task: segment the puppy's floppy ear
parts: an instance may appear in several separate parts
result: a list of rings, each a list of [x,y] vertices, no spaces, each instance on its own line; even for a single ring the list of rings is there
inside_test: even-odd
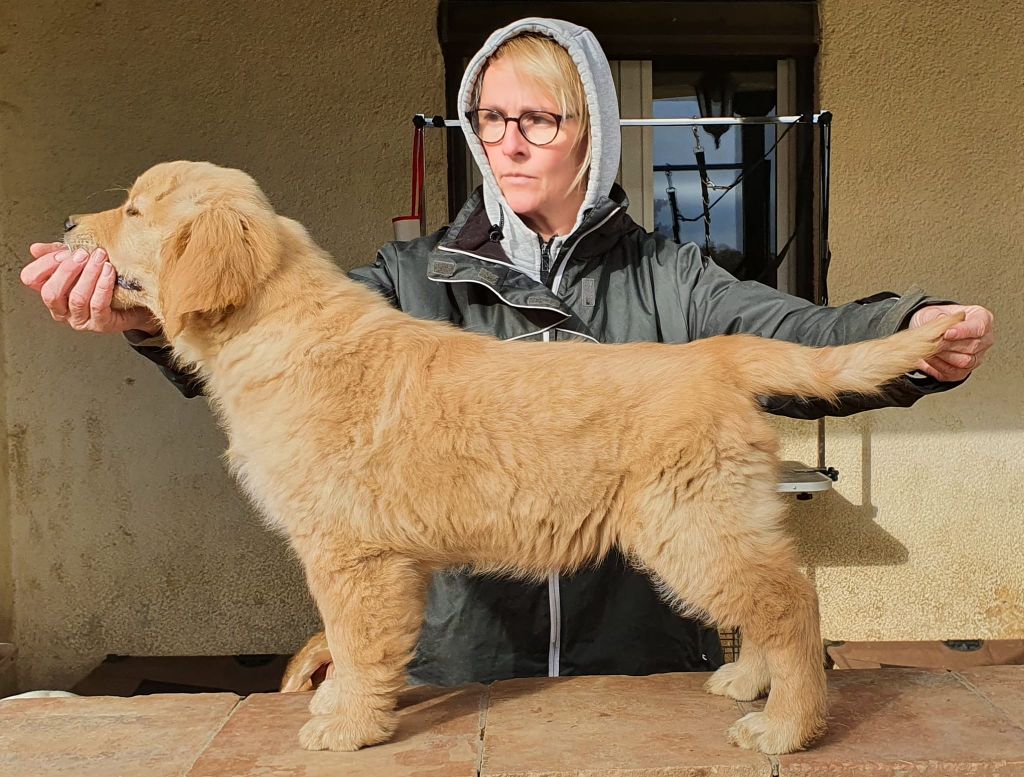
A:
[[[167,334],[172,338],[180,332],[190,314],[218,313],[243,305],[260,284],[267,279],[278,263],[280,244],[276,217],[268,208],[249,203],[215,202],[210,204],[178,230],[165,244],[159,282],[160,305]]]

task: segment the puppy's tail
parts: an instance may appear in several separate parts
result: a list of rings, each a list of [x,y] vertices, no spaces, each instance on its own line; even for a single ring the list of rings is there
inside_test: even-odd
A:
[[[312,637],[289,661],[282,677],[280,693],[288,693],[314,690],[326,676],[332,663],[332,658],[324,632],[320,632]]]
[[[918,328],[898,332],[888,337],[841,346],[811,348],[773,339],[744,337],[736,346],[734,366],[744,386],[754,394],[825,399],[834,402],[841,393],[868,395],[878,394],[884,385],[906,373],[914,371],[919,362],[932,356],[941,349],[945,332],[965,318],[961,313],[951,316],[942,316]]]

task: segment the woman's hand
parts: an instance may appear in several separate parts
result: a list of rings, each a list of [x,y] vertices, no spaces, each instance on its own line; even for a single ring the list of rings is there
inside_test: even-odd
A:
[[[915,311],[908,328],[914,329],[940,316],[963,312],[966,319],[945,333],[943,350],[934,356],[918,365],[918,369],[940,381],[954,382],[963,380],[983,362],[986,351],[994,344],[994,318],[991,312],[980,306],[942,305],[930,305]]]
[[[160,325],[148,309],[139,307],[127,310],[115,310],[110,307],[117,275],[102,249],[96,249],[90,254],[83,250],[71,251],[63,243],[34,243],[28,248],[34,260],[23,268],[20,276],[23,284],[37,293],[55,321],[66,324],[77,331],[111,333],[138,330],[154,335],[160,331]]]

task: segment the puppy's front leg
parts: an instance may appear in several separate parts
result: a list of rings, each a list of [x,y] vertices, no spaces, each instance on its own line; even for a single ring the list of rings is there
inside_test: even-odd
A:
[[[322,553],[305,560],[308,585],[322,616],[336,676],[325,681],[315,693],[309,707],[314,717],[300,730],[300,742],[305,749],[346,751],[386,741],[394,731],[397,720],[394,708],[398,691],[405,685],[405,669],[413,653],[422,622],[428,573],[420,565],[410,559],[379,551],[347,555],[343,558]]]

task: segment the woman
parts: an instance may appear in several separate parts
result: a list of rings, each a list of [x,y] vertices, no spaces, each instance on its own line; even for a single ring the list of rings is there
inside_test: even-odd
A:
[[[625,194],[614,182],[619,164],[619,116],[609,65],[592,33],[562,21],[525,19],[494,32],[468,66],[460,91],[460,119],[484,181],[447,228],[421,239],[384,245],[373,264],[350,272],[414,316],[442,320],[505,339],[683,342],[722,333],[749,332],[814,345],[836,344],[881,336],[949,311],[964,310],[968,316],[944,351],[877,399],[850,399],[837,408],[779,398],[765,401],[772,411],[803,418],[846,414],[881,406],[908,406],[925,394],[941,391],[966,378],[992,343],[992,315],[982,308],[942,304],[916,293],[826,309],[751,282],[738,282],[689,245],[680,246],[657,234],[647,233],[627,216]],[[454,574],[438,575],[433,582],[424,629],[410,674],[415,681],[449,685],[522,676],[609,673],[640,674],[717,668],[723,659],[714,629],[681,617],[659,599],[648,580],[614,555],[599,567],[564,579],[555,574],[543,585]],[[108,308],[114,281],[101,252],[70,257],[57,246],[36,244],[30,250],[38,258],[22,271],[23,283],[40,292],[53,317],[79,330],[126,331],[138,350],[157,363],[188,397],[202,391],[196,380],[167,367],[167,349],[150,336],[160,328],[146,310],[118,313]]]

